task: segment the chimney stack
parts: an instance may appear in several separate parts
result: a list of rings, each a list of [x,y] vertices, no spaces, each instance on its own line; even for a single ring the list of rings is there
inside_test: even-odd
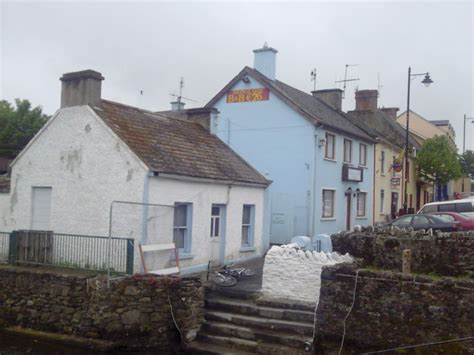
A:
[[[171,111],[180,111],[184,110],[185,103],[179,100],[171,102]]]
[[[343,91],[340,89],[334,88],[336,89],[328,89],[312,91],[311,92],[313,96],[323,101],[331,107],[340,111],[342,110],[342,95]]]
[[[376,90],[360,90],[355,93],[356,107],[356,111],[377,111],[378,91]]]
[[[62,81],[61,100],[61,108],[74,106],[89,105],[94,106],[101,100],[101,83],[104,78],[99,72],[92,70],[85,70],[82,71],[66,73],[59,79]]]
[[[395,120],[397,117],[397,113],[399,110],[399,108],[397,107],[384,107],[380,109],[391,118]]]
[[[279,52],[275,49],[270,47],[265,43],[263,48],[253,50],[254,54],[254,69],[255,69],[267,77],[268,79],[275,80],[276,76],[276,53]]]

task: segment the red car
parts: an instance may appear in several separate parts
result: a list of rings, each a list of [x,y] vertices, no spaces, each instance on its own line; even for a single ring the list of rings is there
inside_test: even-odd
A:
[[[433,212],[435,213],[430,213],[430,214],[439,216],[453,222],[458,222],[458,230],[474,230],[474,219],[472,219],[459,213],[453,212]]]

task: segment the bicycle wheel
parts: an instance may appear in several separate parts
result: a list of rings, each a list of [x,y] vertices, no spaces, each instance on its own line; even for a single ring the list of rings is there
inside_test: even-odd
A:
[[[233,277],[228,275],[224,275],[219,273],[215,275],[214,279],[214,283],[218,285],[219,286],[225,287],[229,287],[234,286],[237,282],[237,280]]]
[[[245,268],[243,272],[242,271],[242,275],[247,277],[254,276],[255,274],[255,272],[251,269]]]

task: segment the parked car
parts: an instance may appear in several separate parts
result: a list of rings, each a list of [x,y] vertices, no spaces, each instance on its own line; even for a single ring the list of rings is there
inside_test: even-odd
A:
[[[423,206],[418,212],[418,214],[422,214],[438,212],[453,212],[462,213],[470,218],[474,218],[474,199],[469,197],[464,199],[447,201],[441,201],[428,203]]]
[[[415,230],[425,229],[426,230],[431,228],[435,231],[450,232],[458,230],[459,223],[450,221],[438,216],[422,214],[411,214],[402,216],[386,224],[386,226],[395,226],[401,228],[406,228],[411,227]]]
[[[436,212],[429,215],[435,215],[446,219],[452,222],[457,222],[459,223],[458,228],[458,230],[474,230],[474,219],[462,214],[454,212]]]

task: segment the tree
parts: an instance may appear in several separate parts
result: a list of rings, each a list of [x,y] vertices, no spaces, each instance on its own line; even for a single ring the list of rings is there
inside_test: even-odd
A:
[[[16,107],[13,107],[7,100],[0,100],[0,157],[4,157],[13,159],[26,145],[46,122],[50,116],[43,114],[41,106],[33,107],[28,100],[15,99],[15,103]]]
[[[459,159],[462,169],[463,173],[465,174],[472,179],[474,178],[474,152],[471,150],[467,150],[462,154],[461,154]]]
[[[416,158],[416,164],[422,177],[428,180],[433,181],[439,184],[445,184],[454,179],[460,178],[462,174],[461,164],[459,163],[458,156],[456,151],[449,142],[447,136],[435,136],[426,140],[423,145]]]

